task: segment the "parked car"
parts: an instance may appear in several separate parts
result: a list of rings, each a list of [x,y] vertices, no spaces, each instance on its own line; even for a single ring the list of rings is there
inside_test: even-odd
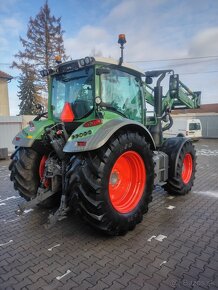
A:
[[[201,121],[198,119],[186,119],[183,117],[174,117],[173,120],[173,126],[168,130],[164,132],[164,137],[168,138],[171,137],[177,137],[175,136],[182,137],[187,137],[195,141],[198,141],[202,136],[202,128]]]

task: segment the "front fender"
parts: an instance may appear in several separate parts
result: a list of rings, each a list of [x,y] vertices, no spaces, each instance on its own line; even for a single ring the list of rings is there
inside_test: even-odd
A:
[[[148,129],[138,122],[123,118],[123,119],[102,120],[102,124],[98,126],[86,128],[82,125],[76,129],[70,137],[64,148],[64,152],[68,153],[72,153],[89,151],[97,149],[101,147],[109,140],[112,135],[120,129],[123,128],[141,132],[142,136],[143,134],[153,150],[155,149],[155,144],[153,139]]]

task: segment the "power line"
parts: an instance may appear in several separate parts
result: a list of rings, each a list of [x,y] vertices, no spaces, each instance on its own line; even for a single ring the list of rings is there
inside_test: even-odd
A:
[[[200,72],[196,72],[184,73],[180,73],[180,75],[184,75],[195,74],[201,74],[214,73],[218,73],[218,70],[213,70],[215,71],[210,71]]]
[[[166,65],[163,66],[159,66],[153,69],[154,70],[158,69],[162,69],[170,67],[174,68],[186,66],[195,65],[204,63],[212,61],[218,61],[218,58],[216,59],[203,60],[199,61],[191,62],[187,62],[172,64],[166,66]]]
[[[143,60],[127,61],[129,63],[133,63],[148,62],[154,62],[169,61],[173,61],[188,60],[199,59],[214,58],[218,58],[218,55],[215,55],[211,56],[204,56],[194,57],[178,58],[161,59]]]
[[[214,58],[218,58],[218,55],[213,55],[208,56],[203,56],[193,57],[177,58],[160,59],[143,60],[127,61],[127,63],[132,63],[149,62],[154,62],[171,61],[179,61],[188,60],[201,59]],[[10,66],[12,64],[10,63],[0,63],[0,65],[6,65]]]

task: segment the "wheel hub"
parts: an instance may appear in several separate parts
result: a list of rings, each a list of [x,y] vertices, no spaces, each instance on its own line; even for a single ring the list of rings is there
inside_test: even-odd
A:
[[[193,169],[193,164],[192,157],[190,153],[187,153],[184,158],[182,168],[182,179],[185,184],[187,184],[190,180],[192,175]]]
[[[128,213],[135,209],[140,201],[143,194],[146,183],[146,170],[144,162],[141,156],[137,152],[133,151],[127,151],[121,155],[115,162],[110,174],[109,181],[109,195],[111,202],[112,206],[120,213]]]
[[[110,180],[110,185],[114,186],[118,185],[120,178],[119,177],[119,173],[116,171],[115,171],[111,173]]]

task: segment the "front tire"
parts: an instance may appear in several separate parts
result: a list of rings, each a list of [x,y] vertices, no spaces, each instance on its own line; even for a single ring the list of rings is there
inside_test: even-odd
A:
[[[84,219],[93,226],[111,235],[121,235],[134,228],[143,219],[143,214],[147,212],[153,188],[154,176],[154,168],[151,150],[143,137],[136,133],[126,131],[118,133],[113,137],[101,148],[97,150],[77,155],[72,157],[69,165],[67,174],[69,195],[77,199],[77,208]]]
[[[164,151],[168,154],[169,158],[169,174],[167,182],[163,187],[169,194],[176,195],[185,195],[190,191],[193,186],[195,177],[196,169],[196,152],[192,143],[189,139],[182,146],[182,148],[177,152],[178,146],[168,146]]]

